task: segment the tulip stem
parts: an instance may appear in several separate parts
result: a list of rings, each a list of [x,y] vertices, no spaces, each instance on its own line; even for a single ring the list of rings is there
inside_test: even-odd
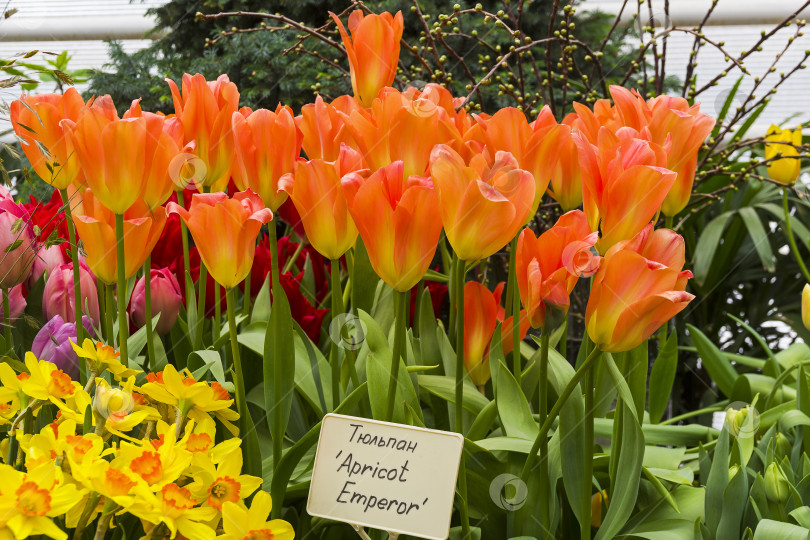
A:
[[[795,258],[807,283],[810,283],[810,273],[805,265],[799,252],[797,246],[792,230],[790,222],[790,213],[788,201],[788,189],[786,186],[783,190],[783,208],[785,216],[785,232],[789,242],[791,251]]]
[[[388,398],[385,419],[387,421],[393,421],[398,381],[400,359],[405,357],[406,346],[404,342],[407,324],[408,306],[410,291],[399,292],[395,290],[394,294],[395,314],[396,312],[394,326],[395,331],[388,391]]]
[[[128,334],[128,328],[126,308],[127,281],[126,277],[125,260],[124,231],[124,218],[123,214],[116,214],[117,260],[117,290],[119,349],[122,362],[129,367],[129,360],[127,344]]]
[[[237,333],[237,327],[235,314],[236,300],[235,290],[233,288],[226,290],[226,298],[227,302],[226,307],[228,321],[232,355],[232,362],[234,373],[234,382],[236,403],[238,412],[241,418],[250,413],[247,409],[242,368]]]
[[[108,284],[104,284],[105,304],[104,334],[108,344],[114,347],[113,322],[113,313],[114,309],[113,298],[113,286]]]
[[[521,356],[519,344],[520,342],[520,322],[519,318],[520,308],[520,301],[517,284],[516,261],[516,255],[518,235],[516,235],[510,243],[507,284],[506,289],[506,307],[505,312],[513,314],[512,339],[513,348],[512,354],[513,373],[518,384],[520,387],[522,376]]]
[[[591,540],[592,507],[591,503],[592,495],[592,489],[594,433],[594,397],[595,393],[594,370],[588,365],[585,386],[585,447],[581,509],[584,510],[583,518],[581,524],[581,540]],[[601,350],[596,346],[591,354],[601,356]]]
[[[276,227],[277,223],[275,219],[268,224],[270,245],[271,265],[271,290],[275,291],[276,285],[280,284],[279,268],[278,263],[278,244]]]
[[[252,268],[248,273],[244,281],[244,291],[242,309],[242,315],[247,318],[246,323],[249,323],[250,314],[251,306],[251,290],[252,286],[251,282],[252,278]]]
[[[342,313],[342,296],[341,289],[339,260],[333,258],[330,263],[331,285],[331,320],[335,321],[338,316]],[[330,353],[330,359],[332,374],[332,398],[333,410],[337,408],[341,401],[340,396],[341,385],[340,382],[341,374],[339,358],[338,340],[333,337],[331,340]]]
[[[198,283],[199,291],[197,307],[197,332],[195,332],[195,340],[194,349],[197,350],[202,349],[203,345],[203,340],[204,320],[206,312],[205,306],[206,308],[207,284],[207,270],[202,260],[200,260]]]
[[[465,262],[456,258],[456,266],[455,287],[457,291],[456,304],[456,339],[455,343],[456,349],[456,363],[455,408],[455,431],[462,434],[463,422],[463,388],[465,366],[464,365],[464,340],[465,308]]]
[[[2,301],[3,309],[3,321],[5,341],[6,348],[10,356],[13,352],[13,338],[11,329],[10,312],[9,291],[9,287],[3,287],[2,292],[3,297]]]
[[[143,370],[148,372],[150,360],[153,364],[157,362],[153,338],[152,313],[151,304],[151,255],[147,255],[143,268],[144,278],[144,308],[146,329],[147,347],[147,355],[143,365]]]
[[[448,334],[452,336],[456,336],[456,320],[457,312],[456,308],[458,295],[456,279],[458,262],[457,258],[453,257],[450,264],[449,273],[450,287],[449,285],[450,299],[449,326]]]
[[[193,293],[193,283],[191,282],[190,271],[190,257],[189,253],[188,230],[184,220],[180,219],[181,233],[181,237],[183,253],[184,273],[184,281],[186,296],[188,299]],[[178,199],[182,202],[182,192],[178,192]]]
[[[547,320],[542,328],[539,366],[538,405],[538,421],[541,426],[546,422],[547,414],[548,363],[549,345],[549,330]],[[552,495],[549,491],[548,465],[547,461],[541,465],[538,477],[541,509],[540,514],[540,522],[543,530],[548,530],[550,525],[549,506],[549,501]],[[548,437],[542,437],[539,452],[545,462],[548,453]],[[519,324],[514,323],[513,318],[513,328],[519,328]]]
[[[213,343],[216,343],[220,336],[221,332],[221,320],[222,316],[221,307],[221,295],[219,283],[215,282],[214,285],[214,295],[215,313],[213,321]]]
[[[521,479],[525,482],[529,482],[529,477],[543,440],[548,438],[548,433],[566,401],[577,387],[584,376],[592,371],[591,367],[601,355],[601,351],[596,347],[582,363],[573,376],[559,395],[557,400],[548,413],[545,420],[541,425],[537,436],[530,451],[521,474]],[[591,384],[591,393],[593,389],[593,385]],[[586,415],[589,411],[586,407]],[[593,418],[591,409],[591,419]]]
[[[76,324],[77,343],[81,343],[83,339],[82,310],[81,299],[80,271],[80,267],[76,234],[76,230],[73,221],[69,197],[67,189],[59,189],[62,199],[68,232],[73,271],[74,305]]]

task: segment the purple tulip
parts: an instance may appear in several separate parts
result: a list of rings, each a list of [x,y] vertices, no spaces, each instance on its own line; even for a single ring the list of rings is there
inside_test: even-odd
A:
[[[79,371],[78,358],[71,345],[69,340],[76,341],[76,324],[65,322],[60,315],[54,315],[40,330],[33,341],[31,351],[38,359],[54,363],[74,380],[79,380]],[[82,316],[83,325],[88,334],[92,335],[92,326],[88,316]]]

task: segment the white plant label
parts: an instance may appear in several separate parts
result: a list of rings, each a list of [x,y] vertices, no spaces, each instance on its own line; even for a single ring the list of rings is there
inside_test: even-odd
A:
[[[448,537],[457,477],[464,437],[460,434],[328,413],[323,419],[314,465],[306,511],[311,515],[401,534],[407,534],[433,540],[443,540]]]

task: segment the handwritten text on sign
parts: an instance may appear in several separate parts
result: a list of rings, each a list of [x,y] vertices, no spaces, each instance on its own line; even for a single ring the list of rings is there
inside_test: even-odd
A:
[[[312,515],[393,532],[440,540],[448,537],[454,492],[464,437],[457,434],[334,414],[328,414],[323,419],[310,489],[307,510]]]

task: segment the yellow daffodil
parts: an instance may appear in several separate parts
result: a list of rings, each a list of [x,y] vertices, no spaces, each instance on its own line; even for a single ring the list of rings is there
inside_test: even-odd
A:
[[[28,405],[29,398],[22,389],[23,382],[31,376],[27,373],[23,373],[17,374],[8,363],[4,362],[0,364],[0,425],[12,422],[21,409]]]
[[[772,160],[767,165],[767,171],[770,178],[778,183],[786,185],[792,185],[797,181],[801,167],[801,160],[797,157],[800,153],[799,148],[802,144],[802,132],[800,126],[794,130],[782,129],[775,125],[771,125],[765,138],[765,160]]]
[[[224,540],[262,539],[283,540],[292,540],[294,536],[294,530],[288,522],[279,519],[267,521],[272,507],[272,501],[270,495],[264,491],[260,491],[254,496],[250,509],[245,509],[232,502],[224,502],[222,508],[224,533],[217,538]]]
[[[116,468],[127,469],[139,476],[155,490],[159,490],[165,485],[178,479],[188,467],[191,461],[191,454],[179,447],[175,436],[174,427],[163,434],[160,439],[136,443],[122,442],[116,458],[110,463]]]
[[[77,468],[82,468],[98,459],[103,449],[103,442],[100,437],[92,433],[77,435],[75,421],[67,420],[61,423],[54,422],[44,427],[39,433],[32,436],[24,444],[21,439],[21,446],[26,455],[26,466],[29,470],[45,463],[52,463],[60,467],[66,457],[70,461],[71,471]]]
[[[81,347],[71,340],[71,344],[78,357],[84,358],[90,371],[98,375],[105,371],[109,371],[118,380],[124,379],[141,372],[140,370],[131,369],[121,363],[119,359],[120,353],[112,347],[101,342],[95,342],[86,338],[83,342]]]
[[[22,381],[21,386],[22,391],[30,397],[44,401],[50,401],[56,404],[74,394],[81,386],[51,362],[38,360],[31,351],[25,354],[25,364],[30,376]]]
[[[188,418],[199,421],[209,417],[212,412],[233,432],[234,428],[231,422],[238,419],[238,413],[230,408],[234,401],[229,398],[228,392],[217,383],[210,385],[205,382],[198,382],[191,377],[179,372],[169,363],[160,374],[147,374],[148,382],[141,387],[141,391],[152,400],[170,405],[178,409],[182,418]]]
[[[140,485],[133,488],[134,501],[126,510],[150,524],[164,523],[169,529],[173,539],[178,532],[189,540],[207,540],[215,538],[214,529],[202,522],[207,522],[215,518],[217,511],[211,507],[196,507],[196,501],[188,489],[179,486],[175,483],[167,483],[156,493]],[[150,530],[148,524],[145,529]]]
[[[221,510],[223,502],[238,502],[247,497],[260,487],[263,482],[262,478],[249,475],[241,474],[243,462],[241,449],[237,448],[226,456],[224,460],[215,465],[209,458],[194,475],[194,482],[188,486],[195,498],[203,504]]]
[[[68,535],[49,518],[64,514],[80,500],[83,494],[75,485],[64,482],[64,477],[60,469],[48,464],[26,472],[20,472],[7,465],[0,465],[0,534],[0,538],[27,538],[34,535],[45,535],[56,540],[65,540]]]
[[[103,458],[93,463],[92,467],[73,468],[73,476],[83,487],[104,497],[112,500],[117,504],[125,508],[133,503],[134,497],[132,490],[139,484],[146,485],[144,481],[132,471],[126,468],[117,468]]]
[[[98,418],[104,419],[106,431],[122,438],[135,442],[137,440],[125,434],[148,420],[160,420],[160,414],[156,409],[143,405],[137,405],[134,392],[135,377],[131,375],[122,388],[113,388],[104,379],[98,378],[93,402],[93,406]]]

